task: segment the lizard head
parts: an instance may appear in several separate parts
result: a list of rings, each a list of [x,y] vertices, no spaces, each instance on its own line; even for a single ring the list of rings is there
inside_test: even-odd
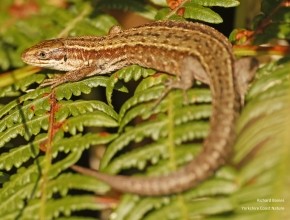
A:
[[[64,71],[68,70],[65,64],[67,59],[67,55],[64,43],[63,43],[62,39],[54,39],[52,40],[47,40],[39,43],[27,49],[22,53],[21,58],[24,62],[30,65],[52,69]]]

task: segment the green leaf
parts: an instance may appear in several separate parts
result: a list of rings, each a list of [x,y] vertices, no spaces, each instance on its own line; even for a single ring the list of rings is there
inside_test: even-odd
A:
[[[184,5],[185,9],[184,17],[187,18],[203,21],[211,23],[222,23],[223,21],[221,17],[216,13],[210,9],[202,6],[201,5],[190,2],[189,2]]]
[[[214,6],[225,7],[235,7],[239,5],[240,3],[239,1],[235,0],[191,0],[192,3],[199,4],[203,6],[210,7]]]

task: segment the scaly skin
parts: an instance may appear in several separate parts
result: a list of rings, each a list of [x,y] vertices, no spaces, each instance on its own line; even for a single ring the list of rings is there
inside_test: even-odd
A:
[[[45,81],[43,85],[49,85],[53,87],[68,81],[77,81],[85,77],[100,74],[106,74],[128,65],[135,64],[171,74],[177,75],[181,81],[171,83],[171,87],[186,89],[191,88],[194,78],[208,84],[211,88],[213,109],[210,121],[210,131],[208,136],[204,141],[201,153],[192,161],[178,170],[166,176],[154,177],[141,177],[115,176],[78,167],[74,169],[93,176],[107,183],[112,187],[120,191],[145,195],[163,195],[181,192],[195,186],[212,175],[219,167],[225,164],[230,155],[235,138],[234,124],[240,108],[238,92],[234,77],[234,60],[231,46],[226,37],[211,27],[197,23],[165,21],[160,21],[123,31],[115,27],[108,36],[100,37],[92,36],[56,39],[42,42],[26,50],[22,56],[23,61],[31,65],[64,71],[68,71],[65,75]]]

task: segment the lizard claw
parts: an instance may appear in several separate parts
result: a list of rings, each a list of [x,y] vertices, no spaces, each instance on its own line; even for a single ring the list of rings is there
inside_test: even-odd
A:
[[[170,78],[164,82],[165,88],[164,92],[161,95],[155,102],[152,109],[153,110],[157,107],[164,98],[168,95],[171,90],[176,89],[182,89],[183,93],[184,104],[188,104],[189,102],[188,96],[186,92],[187,90],[187,88],[182,87],[182,83],[179,81],[173,78]]]
[[[183,93],[183,96],[184,104],[188,104],[189,102],[188,95],[187,97],[187,92],[188,88],[186,87],[185,89],[184,84],[180,79],[173,78],[171,78],[169,79],[165,82],[167,95],[172,89],[181,89]]]
[[[172,89],[173,89],[172,84],[173,79],[170,78],[168,79],[164,82],[165,88],[163,92],[160,97],[156,100],[155,101],[154,105],[153,103],[152,111],[156,109],[156,108],[161,102],[168,94]]]
[[[55,77],[50,79],[45,79],[40,85],[40,87],[44,87],[49,86],[52,88],[54,88],[59,85],[62,84],[61,79],[60,81],[61,77]]]

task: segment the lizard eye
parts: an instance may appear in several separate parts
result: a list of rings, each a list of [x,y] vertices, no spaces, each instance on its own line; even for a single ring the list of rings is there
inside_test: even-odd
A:
[[[47,53],[43,51],[40,51],[38,54],[38,58],[41,59],[47,59]]]

